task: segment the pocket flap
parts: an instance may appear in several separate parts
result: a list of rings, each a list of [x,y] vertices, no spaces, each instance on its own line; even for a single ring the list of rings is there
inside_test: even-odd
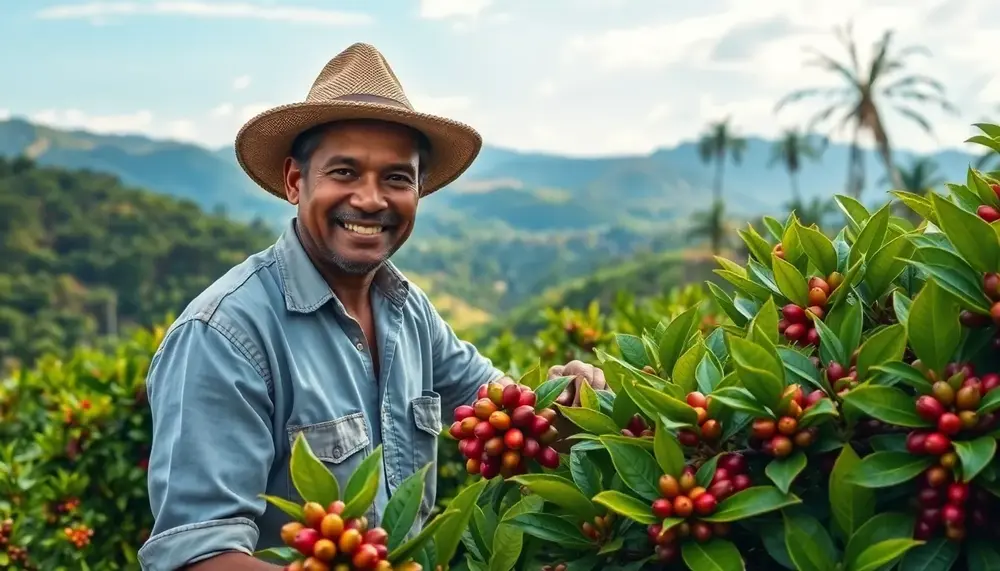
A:
[[[413,409],[415,426],[422,430],[436,436],[440,434],[442,427],[441,398],[439,395],[430,391],[424,391],[423,395],[412,400],[411,405]]]
[[[367,426],[363,413],[359,412],[333,420],[309,425],[288,427],[289,446],[294,445],[294,441],[298,434],[302,433],[316,457],[322,461],[337,464],[342,462],[353,454],[368,447],[370,440]]]

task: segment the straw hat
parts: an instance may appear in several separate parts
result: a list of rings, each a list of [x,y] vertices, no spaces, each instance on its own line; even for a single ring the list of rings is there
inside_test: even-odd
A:
[[[249,177],[270,193],[284,200],[283,164],[297,135],[314,126],[337,120],[364,119],[382,120],[406,125],[423,133],[431,142],[430,165],[420,167],[426,172],[420,196],[428,195],[458,178],[472,163],[481,149],[482,139],[473,128],[457,121],[415,111],[406,96],[400,83],[382,54],[373,45],[355,43],[329,61],[317,77],[304,102],[282,105],[264,112],[250,119],[237,134],[235,148],[238,161]]]

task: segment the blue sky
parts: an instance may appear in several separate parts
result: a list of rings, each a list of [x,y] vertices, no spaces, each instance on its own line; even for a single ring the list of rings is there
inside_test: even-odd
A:
[[[773,103],[793,88],[837,83],[832,75],[803,67],[805,45],[842,57],[830,31],[852,17],[863,59],[884,28],[896,28],[899,47],[917,42],[931,47],[932,57],[913,57],[913,69],[942,80],[961,112],[957,117],[928,109],[937,137],[930,137],[892,112],[887,124],[898,147],[921,150],[961,145],[973,122],[989,119],[1000,122],[1000,2],[989,0],[704,0],[683,3],[660,0],[250,0],[239,2],[8,0],[0,4],[0,62],[6,82],[0,92],[0,116],[14,115],[53,125],[105,132],[134,132],[218,146],[229,144],[244,120],[266,107],[302,99],[318,71],[333,55],[354,41],[372,42],[386,55],[417,109],[465,120],[480,129],[488,144],[577,155],[641,153],[696,137],[708,122],[729,115],[741,133],[772,136],[784,127],[800,124],[819,104],[805,105],[775,117]]]

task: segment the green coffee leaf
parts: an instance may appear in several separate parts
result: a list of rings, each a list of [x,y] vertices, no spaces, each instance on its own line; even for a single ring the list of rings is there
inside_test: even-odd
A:
[[[785,547],[789,557],[798,571],[833,571],[836,567],[839,556],[832,540],[827,531],[818,520],[803,511],[790,512],[786,510],[783,514],[784,524]]]
[[[770,261],[772,247],[756,230],[749,222],[746,230],[739,230],[738,234],[746,245],[748,250],[758,262],[769,265]]]
[[[861,346],[857,361],[858,380],[862,381],[867,380],[870,368],[892,361],[897,361],[901,359],[906,349],[907,341],[906,328],[899,324],[894,324],[880,330],[865,341]]]
[[[779,320],[778,315],[779,312],[773,297],[768,297],[751,321],[747,328],[746,340],[772,349],[779,342],[778,324]]]
[[[875,495],[872,490],[855,485],[849,481],[850,476],[857,470],[861,461],[849,443],[845,443],[831,473],[829,484],[829,499],[832,518],[836,527],[844,538],[850,538],[874,513]]]
[[[722,311],[738,326],[742,327],[748,322],[750,318],[742,313],[736,306],[730,296],[723,291],[719,286],[710,281],[706,283],[711,294]]]
[[[774,270],[774,276],[777,287],[783,296],[799,306],[808,306],[808,291],[807,282],[805,278],[794,265],[775,255],[772,255],[772,267]]]
[[[436,565],[447,565],[454,556],[461,538],[462,532],[467,528],[474,513],[474,509],[479,498],[489,481],[481,479],[460,491],[449,504],[449,510],[456,510],[459,515],[441,524],[439,533],[435,536],[436,556]]]
[[[616,334],[615,339],[621,353],[623,359],[632,366],[640,369],[644,367],[652,364],[647,356],[645,347],[641,338],[635,335],[621,334]]]
[[[737,493],[719,503],[716,512],[709,516],[701,517],[703,521],[714,522],[731,522],[745,519],[801,503],[802,500],[793,494],[783,493],[773,486],[754,486]]]
[[[974,540],[966,544],[966,549],[967,567],[965,571],[992,571],[1000,569],[1000,552],[992,545],[983,540]]]
[[[799,427],[806,428],[816,425],[827,419],[840,415],[835,405],[832,400],[826,398],[817,402],[806,410],[799,419]]]
[[[290,547],[273,547],[253,552],[253,557],[264,561],[286,563],[290,563],[300,558],[302,554]]]
[[[657,423],[656,429],[654,435],[654,452],[655,458],[659,466],[663,473],[679,477],[684,467],[685,458],[682,448],[676,437],[665,428],[661,423]]]
[[[383,518],[382,527],[390,533],[387,545],[390,551],[401,544],[412,527],[417,516],[423,496],[426,475],[432,464],[428,463],[424,467],[405,479],[392,494],[386,506]]]
[[[983,178],[981,173],[970,165],[967,171],[967,186],[976,192],[983,204],[990,205],[996,207],[1000,206],[1000,199],[990,186],[990,184]]]
[[[958,319],[959,310],[957,304],[938,287],[935,282],[929,280],[921,291],[916,296],[910,309],[910,313],[906,328],[910,345],[915,355],[927,366],[933,370],[940,372],[951,359],[961,340],[961,325]]]
[[[852,230],[856,231],[860,230],[862,224],[864,224],[871,216],[863,204],[847,195],[835,195],[834,198],[840,208],[845,215]]]
[[[306,501],[313,501],[319,503],[325,507],[339,499],[339,486],[337,480],[326,466],[316,457],[305,438],[304,434],[300,431],[294,439],[290,460],[290,473],[293,484],[301,497]]]
[[[864,523],[849,539],[844,555],[844,560],[850,569],[864,550],[885,540],[903,538],[908,539],[912,537],[914,518],[907,514],[895,512],[884,512],[874,516]]]
[[[892,425],[914,428],[927,427],[932,424],[917,415],[914,399],[898,388],[878,385],[862,385],[849,391],[843,398],[843,402],[857,408],[873,418]]]
[[[860,301],[855,297],[851,297],[846,304],[841,305],[827,314],[823,321],[830,329],[834,331],[843,348],[845,353],[853,353],[858,347],[862,338],[864,316]]]
[[[615,439],[602,436],[600,440],[610,454],[614,466],[623,483],[644,499],[651,502],[659,497],[658,481],[661,474],[659,466],[654,457],[641,446]]]
[[[648,525],[658,522],[657,518],[653,516],[650,506],[637,499],[618,491],[606,490],[597,495],[592,498],[594,502],[603,506],[615,513],[644,525]]]
[[[582,535],[580,528],[569,521],[556,515],[544,513],[523,513],[505,521],[505,525],[511,525],[517,527],[526,534],[572,549],[577,548],[585,548],[592,545],[592,541]]]
[[[792,382],[803,382],[816,388],[826,390],[821,379],[819,370],[807,356],[796,350],[786,347],[778,347],[777,352],[783,364],[786,376]]]
[[[996,390],[992,390],[985,395],[980,402],[977,412],[980,415],[995,411],[1000,409],[1000,391]]]
[[[776,458],[771,460],[765,468],[765,472],[768,477],[782,493],[788,493],[792,484],[795,479],[807,465],[807,460],[805,455],[800,449],[791,455],[785,458]]]
[[[893,381],[899,381],[915,389],[922,394],[929,393],[931,388],[932,384],[923,373],[909,364],[901,361],[893,361],[870,367],[870,370],[884,375],[886,379]],[[891,384],[888,382],[884,382],[880,384]]]
[[[946,265],[912,260],[910,265],[928,274],[931,279],[942,289],[961,301],[966,308],[984,314],[989,312],[990,302],[985,296],[970,269],[968,271],[960,265]],[[944,256],[949,254],[943,250],[937,251],[946,253],[938,255]]]
[[[695,329],[700,313],[700,306],[696,304],[683,312],[672,320],[668,326],[658,346],[660,367],[665,371],[672,371],[677,360],[685,348],[688,340]]]
[[[874,253],[867,264],[866,270],[863,278],[874,298],[880,298],[892,286],[893,282],[902,272],[908,263],[908,258],[914,247],[911,241],[904,235],[900,235],[889,241]]]
[[[631,386],[633,399],[651,417],[662,415],[677,423],[694,424],[697,420],[697,412],[685,402],[649,387],[644,386],[634,382]],[[647,406],[651,409],[646,410]]]
[[[535,411],[538,411],[550,407],[559,396],[574,379],[571,375],[547,380],[539,385],[534,391],[536,395]]]
[[[541,363],[539,359],[518,378],[518,383],[522,385],[527,386],[533,390],[544,380],[541,368]]]
[[[599,468],[589,457],[585,452],[574,447],[571,451],[569,464],[571,476],[575,484],[586,497],[592,497],[597,494],[602,490],[602,476]]]
[[[934,459],[926,456],[915,456],[905,452],[884,451],[886,452],[875,452],[863,458],[854,471],[847,479],[850,483],[869,488],[879,488],[888,487],[910,481],[934,464]]]
[[[412,557],[422,550],[427,543],[436,539],[439,535],[439,530],[443,528],[446,524],[460,516],[459,510],[455,509],[448,509],[434,518],[426,525],[421,530],[416,536],[389,552],[388,558],[393,564],[405,561]]]
[[[518,527],[505,523],[523,513],[536,512],[541,510],[543,502],[539,496],[529,496],[524,497],[505,512],[493,536],[492,553],[489,563],[489,571],[510,571],[520,557],[523,545],[523,533]]]
[[[882,541],[866,548],[849,567],[853,571],[876,571],[886,565],[898,560],[909,550],[924,543],[922,541],[906,538],[895,538]]]
[[[639,408],[632,399],[629,393],[624,390],[620,390],[614,397],[611,417],[617,426],[622,427],[626,426],[631,418],[636,414],[640,412]],[[622,389],[626,388],[623,385]]]
[[[990,224],[974,214],[966,211],[955,204],[935,194],[931,194],[931,201],[937,214],[940,228],[947,236],[959,254],[976,270],[981,273],[996,271],[1000,268],[1000,240]]]
[[[849,359],[849,355],[835,332],[827,326],[825,322],[821,320],[813,320],[814,324],[820,339],[820,356],[821,362],[826,363],[833,361],[843,364],[847,363]]]
[[[748,391],[755,397],[757,401],[773,409],[779,402],[784,385],[784,369],[774,356],[762,347],[742,338],[730,336],[729,341],[730,353],[740,379]]]
[[[869,218],[865,222],[850,250],[848,261],[852,266],[864,257],[869,259],[872,254],[882,247],[888,227],[890,215],[890,204],[887,203]]]
[[[707,351],[705,343],[698,333],[694,333],[698,337],[696,342],[690,347],[679,357],[675,363],[671,373],[671,379],[674,384],[680,387],[684,393],[688,393],[697,390],[696,370],[700,362]]]
[[[893,310],[898,322],[906,326],[908,321],[912,300],[899,290],[893,291]]]
[[[838,269],[838,257],[832,241],[824,234],[813,226],[798,226],[796,230],[803,250],[812,263],[822,274],[827,276]]]
[[[719,453],[712,457],[703,463],[696,473],[696,479],[698,486],[706,488],[710,487],[710,483],[714,477],[717,465],[722,453]]]
[[[895,196],[908,207],[915,212],[937,226],[937,217],[933,207],[929,200],[921,196],[914,193],[900,190],[893,190],[889,193]]]
[[[592,410],[588,408],[576,407],[571,407],[557,404],[556,406],[561,414],[571,422],[580,428],[590,433],[598,435],[607,434],[617,434],[621,431],[613,419],[596,410]]]
[[[748,413],[755,418],[776,418],[773,412],[759,404],[753,396],[745,389],[741,387],[727,387],[718,389],[712,394],[713,401],[719,403],[727,408]]]
[[[954,441],[953,445],[959,460],[963,482],[970,482],[993,460],[997,446],[996,438],[988,434],[971,441]]]
[[[715,269],[713,272],[723,278],[748,297],[755,299],[765,299],[773,293],[766,287],[750,280],[732,271]]]
[[[363,515],[373,503],[378,493],[382,471],[383,448],[380,444],[373,452],[360,463],[351,476],[345,489],[346,506],[342,515],[345,519],[359,517]]]
[[[283,512],[297,521],[303,521],[304,516],[302,505],[296,503],[277,496],[261,494],[259,497],[278,508]]]
[[[599,514],[590,499],[581,492],[571,480],[552,474],[524,474],[509,479],[512,481],[521,484],[540,497],[549,502],[577,514],[583,518],[590,519]]]
[[[712,353],[708,351],[699,362],[695,373],[698,389],[702,393],[707,395],[714,391],[722,379],[722,371]]]
[[[714,538],[705,543],[690,542],[683,542],[681,551],[683,560],[689,570],[696,571],[740,570],[744,568],[744,563],[741,554],[734,544],[724,539]]]
[[[581,407],[587,409],[595,411],[600,411],[600,400],[595,390],[587,383],[582,383],[580,386],[580,395]]]
[[[932,539],[924,544],[907,551],[899,565],[899,571],[923,571],[950,570],[959,557],[960,551],[958,544],[943,537]]]

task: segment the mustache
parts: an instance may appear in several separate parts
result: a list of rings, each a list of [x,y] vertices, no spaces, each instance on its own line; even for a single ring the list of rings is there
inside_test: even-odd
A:
[[[377,225],[385,227],[390,226],[395,226],[400,224],[400,218],[398,214],[389,210],[385,210],[375,213],[370,213],[347,207],[349,208],[340,208],[330,213],[328,218],[330,222],[342,224],[355,223],[353,224],[365,223]]]

